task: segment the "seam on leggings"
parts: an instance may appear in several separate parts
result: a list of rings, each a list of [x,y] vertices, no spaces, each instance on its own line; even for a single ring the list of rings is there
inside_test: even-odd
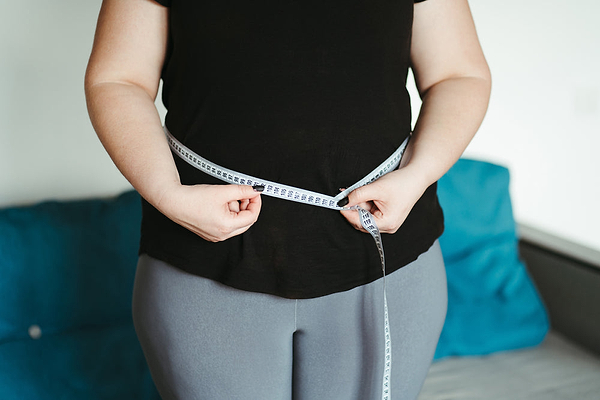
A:
[[[297,330],[297,313],[298,301],[296,298],[295,302],[294,317],[294,332],[298,331]]]

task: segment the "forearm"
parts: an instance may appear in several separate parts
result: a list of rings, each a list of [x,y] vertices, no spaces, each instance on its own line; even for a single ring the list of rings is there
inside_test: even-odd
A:
[[[133,84],[118,82],[104,82],[86,85],[86,96],[90,118],[100,140],[116,166],[137,191],[154,206],[159,204],[164,193],[179,184],[179,177],[161,125],[160,119],[153,100],[145,90]]]
[[[423,102],[413,135],[407,156],[408,160],[405,166],[419,176],[425,187],[438,180],[458,160],[477,131],[482,121],[487,109],[490,93],[491,82],[489,76],[481,77],[459,77],[443,80],[429,88],[423,97]]]

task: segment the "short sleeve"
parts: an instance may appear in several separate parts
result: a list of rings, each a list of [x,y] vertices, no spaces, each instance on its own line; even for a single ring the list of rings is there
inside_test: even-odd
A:
[[[414,0],[414,3],[419,3],[427,0]]]
[[[156,2],[166,7],[170,7],[171,5],[171,0],[153,0]]]

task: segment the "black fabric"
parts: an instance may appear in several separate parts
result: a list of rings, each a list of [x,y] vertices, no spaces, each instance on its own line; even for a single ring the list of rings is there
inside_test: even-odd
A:
[[[217,164],[258,177],[331,195],[359,180],[390,155],[411,131],[410,98],[406,89],[413,10],[413,0],[296,1],[280,0],[252,2],[233,0],[172,0],[170,11],[170,44],[163,72],[163,101],[168,110],[166,124],[174,135],[187,146]],[[346,290],[380,278],[381,271],[377,249],[371,236],[354,230],[338,212],[263,196],[263,206],[258,222],[243,234],[219,243],[207,242],[167,219],[145,202],[143,207],[141,251],[190,272],[240,289],[267,293],[290,298],[310,298]],[[443,218],[434,185],[429,188],[396,235],[383,235],[388,273],[409,263],[430,247],[443,230]],[[222,184],[175,157],[183,184]]]

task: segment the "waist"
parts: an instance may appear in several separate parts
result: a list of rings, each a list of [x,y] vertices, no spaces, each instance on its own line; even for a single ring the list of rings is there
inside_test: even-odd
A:
[[[175,135],[185,146],[218,165],[253,176],[316,192],[334,196],[339,193],[339,188],[347,188],[367,175],[397,149],[408,134],[399,134],[391,140],[382,138],[376,145],[362,141],[343,141],[333,142],[326,140],[317,140],[312,143],[307,142],[301,145],[294,141],[283,144],[279,141],[277,146],[265,139],[261,139],[267,143],[261,145],[250,139],[238,142],[224,138],[220,142],[213,139],[202,140],[205,135],[180,138]],[[223,183],[218,179],[207,175],[178,157],[174,157],[183,184],[218,184]]]

